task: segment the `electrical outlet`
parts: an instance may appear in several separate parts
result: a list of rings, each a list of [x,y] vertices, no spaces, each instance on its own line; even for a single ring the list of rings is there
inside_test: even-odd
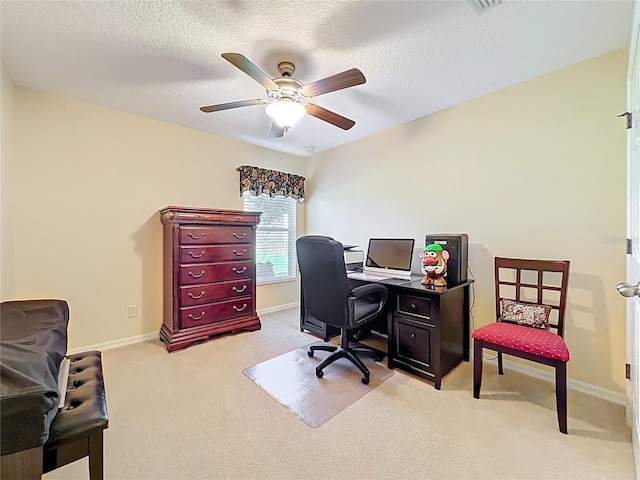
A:
[[[137,305],[131,305],[129,306],[128,307],[128,317],[131,318],[136,317],[137,315]]]

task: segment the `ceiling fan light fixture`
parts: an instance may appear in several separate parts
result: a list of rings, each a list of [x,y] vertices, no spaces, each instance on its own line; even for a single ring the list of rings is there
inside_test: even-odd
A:
[[[266,105],[265,111],[273,120],[273,121],[286,130],[287,130],[296,125],[307,113],[305,108],[302,104],[289,99],[284,98],[274,102],[270,103]]]

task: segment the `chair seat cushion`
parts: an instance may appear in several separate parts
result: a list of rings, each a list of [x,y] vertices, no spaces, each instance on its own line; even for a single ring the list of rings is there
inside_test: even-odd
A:
[[[554,333],[536,328],[533,328],[505,322],[495,322],[482,327],[473,332],[472,337],[479,340],[488,342],[541,356],[546,358],[560,360],[565,362],[569,362],[569,351],[563,338]]]

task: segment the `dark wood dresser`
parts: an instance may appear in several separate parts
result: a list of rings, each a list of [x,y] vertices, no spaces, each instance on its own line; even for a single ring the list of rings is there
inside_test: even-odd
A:
[[[169,206],[159,211],[163,228],[163,281],[164,287],[163,324],[160,331],[160,339],[165,342],[169,352],[184,348],[194,343],[206,340],[212,335],[229,332],[258,330],[262,327],[256,312],[255,242],[257,225],[260,219],[260,213],[240,211]]]

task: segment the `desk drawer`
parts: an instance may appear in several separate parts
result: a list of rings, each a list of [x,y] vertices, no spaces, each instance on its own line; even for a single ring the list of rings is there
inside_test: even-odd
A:
[[[421,297],[403,294],[399,294],[397,298],[397,312],[400,313],[419,317],[427,319],[430,318],[431,310],[431,300],[428,298]]]
[[[396,320],[394,325],[395,349],[395,356],[394,360],[399,361],[409,366],[428,372],[433,371],[433,364],[434,344],[436,332],[435,326],[429,326],[409,321],[402,321]]]

